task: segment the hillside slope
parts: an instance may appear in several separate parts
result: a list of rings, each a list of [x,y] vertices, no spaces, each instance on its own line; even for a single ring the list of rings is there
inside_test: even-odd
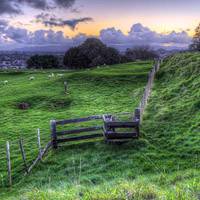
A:
[[[197,159],[200,152],[200,80],[200,53],[187,53],[185,54],[178,54],[165,60],[160,71],[157,75],[151,99],[144,118],[143,129],[145,137],[151,144],[163,151],[168,151],[173,155],[186,160],[185,166],[193,166],[193,162],[188,162],[188,159]],[[179,164],[184,167],[184,161]]]
[[[144,116],[143,124],[141,129],[142,133],[142,137],[138,140],[119,146],[109,146],[101,142],[67,146],[51,153],[35,172],[20,184],[20,194],[14,189],[12,195],[19,198],[26,199],[88,199],[100,199],[104,200],[125,199],[134,199],[141,200],[145,199],[198,200],[200,197],[200,99],[200,53],[186,53],[176,55],[168,58],[164,61],[156,78],[151,98]]]
[[[0,149],[0,175],[1,179],[0,184],[0,188],[6,184],[7,179],[6,154],[5,147],[6,141],[10,141],[11,156],[12,164],[12,174],[15,183],[19,181],[15,179],[21,179],[22,173],[18,173],[24,169],[23,163],[19,147],[19,137],[23,138],[28,164],[34,159],[38,153],[37,138],[37,128],[41,129],[41,140],[43,148],[50,139],[49,121],[52,119],[58,119],[74,118],[100,114],[122,112],[132,112],[139,102],[143,92],[143,89],[146,83],[148,72],[151,68],[153,62],[149,62],[140,62],[108,66],[104,66],[87,70],[78,70],[74,71],[64,70],[36,70],[14,71],[5,70],[0,71]],[[17,104],[25,102],[31,106],[26,110],[20,110]],[[68,94],[64,94],[64,81],[68,82]],[[35,77],[31,81],[30,77]],[[3,84],[6,80],[7,84]]]

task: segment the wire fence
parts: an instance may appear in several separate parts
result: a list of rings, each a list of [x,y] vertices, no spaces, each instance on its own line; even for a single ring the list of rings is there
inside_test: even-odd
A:
[[[12,182],[16,182],[21,179],[19,178],[26,173],[28,167],[32,165],[34,161],[42,150],[45,147],[49,140],[44,134],[38,134],[39,129],[30,137],[24,137],[22,136],[17,139],[10,141],[9,142],[10,166],[10,170],[12,181]],[[10,185],[9,180],[9,173],[8,158],[6,146],[6,141],[5,144],[0,143],[0,159],[1,157],[0,164],[0,188],[5,187]],[[20,147],[20,141],[23,146],[24,154],[25,155],[22,154],[22,150]],[[23,157],[23,156],[25,156],[25,161]]]
[[[160,62],[162,61],[158,60],[151,70],[148,75],[148,81],[144,91],[144,93],[138,107],[140,110],[140,122],[142,122],[142,118],[143,118],[144,111],[148,102],[149,98],[151,94],[152,89],[154,80],[155,78],[156,73],[159,71],[160,67]]]

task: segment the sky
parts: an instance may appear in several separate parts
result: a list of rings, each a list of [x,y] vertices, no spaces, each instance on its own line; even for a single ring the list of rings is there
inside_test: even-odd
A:
[[[91,0],[0,0],[0,50],[25,49],[54,49],[55,51],[60,48],[64,50],[72,46],[77,45],[84,41],[87,37],[93,36],[98,38],[108,45],[118,48],[124,48],[133,46],[146,44],[157,47],[174,47],[185,48],[190,42],[195,28],[200,21],[200,0],[194,0],[187,1],[179,0]]]

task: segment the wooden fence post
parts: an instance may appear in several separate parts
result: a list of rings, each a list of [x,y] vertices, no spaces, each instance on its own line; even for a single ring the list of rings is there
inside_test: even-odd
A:
[[[51,120],[50,122],[51,130],[52,144],[53,148],[56,149],[57,149],[57,141],[56,126],[56,121],[55,120]]]
[[[42,150],[41,145],[40,133],[40,129],[38,127],[37,132],[37,136],[38,142],[39,154],[41,155]]]
[[[64,84],[64,89],[66,95],[67,93],[68,88],[67,85],[67,81],[65,81]]]
[[[28,167],[26,161],[26,156],[23,144],[23,140],[21,138],[19,141],[20,149],[22,157],[24,163],[24,167],[27,174],[28,172]]]
[[[9,141],[7,141],[6,146],[6,150],[7,160],[7,164],[8,176],[9,186],[12,186],[12,180],[11,165],[10,150],[10,145]]]
[[[136,108],[135,111],[135,120],[139,120],[140,122],[140,116],[141,118],[140,112],[140,108]]]
[[[154,81],[156,73],[158,72],[160,68],[161,60],[157,60],[155,64],[151,70],[148,75],[148,81],[146,86],[141,100],[139,105],[140,115],[140,124],[142,121],[142,117],[146,106],[148,102],[149,98],[151,94]],[[136,112],[135,115],[136,117]]]

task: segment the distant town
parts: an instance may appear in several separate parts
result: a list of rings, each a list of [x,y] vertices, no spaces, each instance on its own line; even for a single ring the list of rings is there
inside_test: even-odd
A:
[[[60,60],[60,65],[62,65],[64,53],[60,53],[44,52],[30,52],[6,51],[0,51],[0,69],[23,69],[27,67],[27,60],[32,56],[37,54],[40,55],[52,55],[52,54],[58,57],[59,62]]]

